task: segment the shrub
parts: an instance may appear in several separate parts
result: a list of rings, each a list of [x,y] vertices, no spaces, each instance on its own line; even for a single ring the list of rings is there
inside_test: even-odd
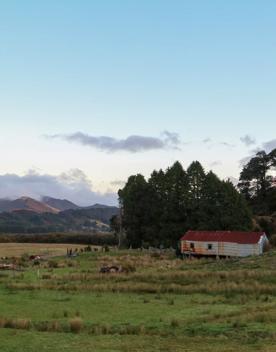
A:
[[[69,313],[68,315],[68,311],[64,310],[63,315],[65,318],[68,317]]]
[[[276,247],[276,234],[273,234],[270,238],[270,244],[274,247]]]
[[[44,273],[46,274],[42,274],[42,279],[44,280],[48,280],[52,278],[51,274],[50,274]]]
[[[49,330],[54,332],[58,332],[61,331],[61,327],[58,321],[56,320],[55,320],[51,322],[49,326]]]
[[[76,317],[76,318],[71,319],[69,322],[71,332],[76,333],[80,333],[81,329],[82,331],[83,325],[83,320],[80,318]]]
[[[52,259],[53,260],[49,260],[48,264],[49,268],[58,268],[58,262],[57,261]]]
[[[124,263],[122,266],[122,271],[126,273],[132,273],[136,271],[136,267],[133,264],[129,263]]]
[[[172,328],[176,328],[180,326],[180,324],[179,320],[175,319],[172,319],[171,322],[171,326]]]

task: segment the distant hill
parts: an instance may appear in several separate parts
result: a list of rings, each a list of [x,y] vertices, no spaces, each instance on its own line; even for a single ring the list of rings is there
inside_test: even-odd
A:
[[[52,213],[57,214],[60,210],[47,204],[41,202],[29,197],[22,197],[15,200],[0,200],[0,212],[10,212],[20,210],[24,210],[31,211],[37,213]]]
[[[42,202],[47,205],[51,207],[55,208],[61,211],[63,211],[71,209],[79,209],[80,207],[72,202],[68,200],[64,199],[58,199],[46,196],[42,198]]]
[[[72,218],[76,220],[74,221],[81,222],[90,219],[98,220],[104,223],[109,225],[110,220],[112,216],[119,214],[119,208],[117,207],[108,206],[102,207],[97,207],[93,206],[89,208],[82,208],[74,210],[68,210],[61,213],[60,212],[60,216],[66,217],[67,219]]]
[[[86,207],[81,207],[65,199],[58,199],[50,197],[43,197],[41,202],[28,197],[22,197],[15,200],[0,199],[0,232],[13,233],[38,233],[53,232],[88,231],[92,230],[101,231],[108,231],[111,217],[119,213],[119,208],[100,204],[96,204]]]
[[[110,206],[105,205],[97,203],[91,206],[81,207],[84,209],[88,209],[99,208],[97,209],[101,208],[103,209],[110,208]]]
[[[100,231],[108,231],[111,217],[119,213],[119,209],[115,207],[98,204],[93,205],[89,207],[82,208],[69,201],[45,197],[43,203],[27,197],[23,197],[12,201],[10,200],[0,200],[0,232],[11,233],[34,233],[57,232],[84,231],[89,231],[93,230]],[[61,209],[68,208],[64,210]]]

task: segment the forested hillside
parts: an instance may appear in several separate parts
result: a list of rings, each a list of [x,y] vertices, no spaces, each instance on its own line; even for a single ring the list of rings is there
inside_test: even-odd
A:
[[[59,214],[47,213],[37,213],[26,210],[0,213],[0,233],[37,233],[58,232],[71,231],[102,230],[107,231],[109,228],[109,221],[111,217],[118,214],[118,207],[90,207],[92,208],[84,209],[68,210],[57,213]]]

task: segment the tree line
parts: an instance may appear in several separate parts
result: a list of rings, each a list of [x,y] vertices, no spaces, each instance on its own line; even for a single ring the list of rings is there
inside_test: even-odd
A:
[[[12,233],[0,234],[0,243],[49,243],[81,244],[101,246],[107,245],[110,246],[114,246],[118,244],[117,239],[113,234],[109,232],[103,233],[67,233],[62,232],[60,233],[32,233],[28,234],[24,233]]]
[[[143,246],[171,246],[175,247],[181,236],[188,230],[248,230],[252,229],[252,215],[243,195],[239,193],[231,182],[221,180],[211,171],[206,173],[199,162],[195,161],[185,171],[180,162],[176,162],[166,170],[153,171],[148,181],[140,174],[130,176],[124,188],[118,192],[121,209],[121,225],[113,219],[113,227],[119,231],[119,224],[125,231],[127,244],[135,248]]]

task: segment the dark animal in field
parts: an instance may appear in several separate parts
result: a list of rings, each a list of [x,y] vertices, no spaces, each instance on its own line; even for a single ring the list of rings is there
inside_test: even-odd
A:
[[[101,273],[118,273],[122,271],[123,270],[119,267],[114,265],[112,266],[105,266],[101,267],[100,272]]]
[[[29,258],[29,260],[40,260],[41,258],[41,256],[37,255],[31,255]]]

